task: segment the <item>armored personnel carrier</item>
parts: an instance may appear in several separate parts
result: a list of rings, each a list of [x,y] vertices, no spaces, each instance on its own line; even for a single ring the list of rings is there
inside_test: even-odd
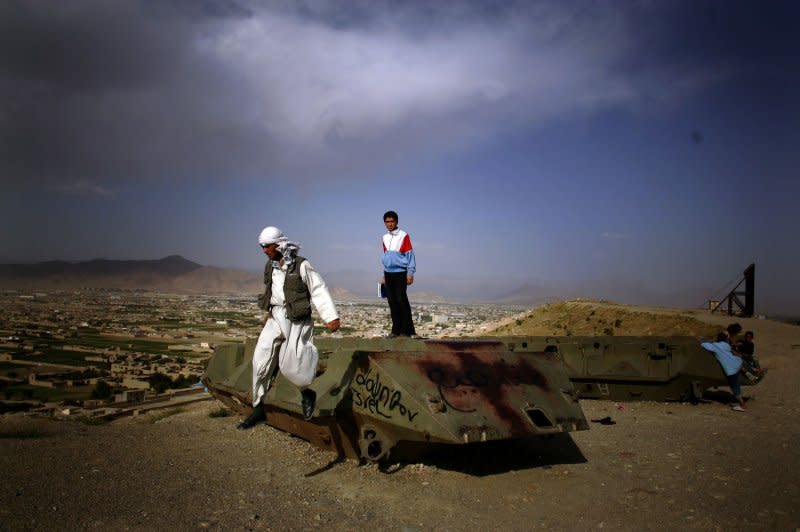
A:
[[[708,388],[728,386],[724,372],[712,353],[701,348],[701,338],[686,336],[662,337],[652,336],[621,336],[551,337],[498,337],[509,352],[522,353],[552,352],[560,355],[570,379],[581,398],[607,399],[618,401],[648,400],[659,401],[682,401],[699,400]],[[739,381],[744,385],[755,385],[758,381],[743,378]]]
[[[310,423],[302,419],[299,390],[278,375],[266,398],[267,423],[345,456],[375,461],[389,457],[389,452],[434,444],[458,444],[509,439],[588,429],[587,423],[577,399],[678,401],[699,400],[709,388],[727,387],[727,378],[712,353],[701,348],[699,337],[626,337],[604,336],[578,337],[519,337],[458,340],[319,338],[315,342],[320,351],[320,365],[312,387],[317,393],[317,409]],[[242,344],[223,344],[216,347],[205,377],[206,386],[215,397],[243,415],[251,410],[251,362],[255,339]],[[742,385],[751,385],[757,382],[742,378]]]
[[[405,450],[439,444],[455,445],[549,435],[589,428],[558,350],[536,352],[532,344],[519,350],[517,340],[453,340],[330,338],[315,339],[320,355],[318,373],[311,387],[317,394],[316,412],[312,421],[303,421],[299,390],[278,374],[265,399],[266,423],[348,457],[378,461]],[[242,414],[251,411],[252,361],[255,338],[241,344],[222,344],[216,347],[203,381],[216,398]]]

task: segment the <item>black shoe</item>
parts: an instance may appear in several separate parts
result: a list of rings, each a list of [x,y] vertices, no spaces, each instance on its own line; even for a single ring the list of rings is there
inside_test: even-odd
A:
[[[312,419],[315,406],[316,398],[316,391],[309,389],[305,389],[301,391],[302,397],[302,404],[303,416],[306,421]]]
[[[251,428],[260,422],[266,419],[263,402],[256,407],[255,407],[250,415],[236,427],[239,430],[245,430]]]

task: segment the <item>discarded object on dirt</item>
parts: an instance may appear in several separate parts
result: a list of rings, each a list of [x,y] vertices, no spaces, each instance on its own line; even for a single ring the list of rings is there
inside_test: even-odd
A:
[[[615,422],[610,416],[606,416],[606,417],[591,420],[592,422],[597,423],[604,425],[612,425],[616,424],[616,420]]]
[[[647,336],[543,337],[504,337],[498,338],[511,352],[523,354],[547,351],[558,354],[562,358],[569,376],[581,398],[602,399],[617,401],[651,400],[656,401],[699,401],[708,388],[728,385],[724,372],[715,357],[701,347],[699,338],[684,336],[665,337]],[[743,379],[743,385],[754,385],[751,381]]]
[[[390,452],[401,455],[438,444],[461,444],[539,436],[589,429],[561,359],[557,353],[515,352],[498,340],[450,340],[331,338],[316,338],[315,343],[320,352],[320,366],[311,388],[317,393],[316,416],[309,421],[303,421],[300,392],[279,374],[265,397],[266,423],[345,456],[375,461],[387,458]],[[252,361],[255,339],[250,339],[244,344],[222,344],[216,347],[203,381],[214,397],[243,414],[251,411]]]

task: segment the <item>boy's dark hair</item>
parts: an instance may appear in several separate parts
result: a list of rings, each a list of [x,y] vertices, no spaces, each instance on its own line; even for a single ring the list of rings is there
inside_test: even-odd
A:
[[[729,338],[727,334],[724,332],[720,332],[717,337],[716,340],[716,342],[723,342],[721,341],[729,342]]]
[[[742,326],[738,323],[731,323],[727,328],[728,333],[732,336],[738,335],[742,330]]]
[[[748,335],[754,338],[754,333],[751,331],[746,331],[745,334],[745,336],[749,336]]]
[[[395,221],[399,221],[398,215],[395,211],[389,210],[391,211],[387,211],[383,216],[384,221],[388,219],[394,219]]]

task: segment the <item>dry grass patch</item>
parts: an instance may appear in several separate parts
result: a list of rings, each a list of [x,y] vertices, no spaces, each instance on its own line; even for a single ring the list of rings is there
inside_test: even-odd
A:
[[[185,409],[181,407],[171,408],[156,411],[147,415],[144,420],[145,422],[153,424],[157,423],[165,419],[185,412]]]
[[[230,411],[224,408],[217,408],[219,409],[213,411],[208,414],[208,417],[213,418],[220,418],[229,417],[233,414]]]
[[[718,327],[703,322],[689,315],[692,311],[683,312],[667,309],[651,308],[592,301],[566,301],[541,306],[512,317],[483,332],[481,336],[502,336],[511,335],[534,336],[593,336],[604,335],[615,336],[694,336],[713,337],[718,331]]]

